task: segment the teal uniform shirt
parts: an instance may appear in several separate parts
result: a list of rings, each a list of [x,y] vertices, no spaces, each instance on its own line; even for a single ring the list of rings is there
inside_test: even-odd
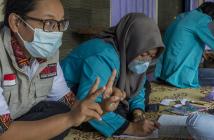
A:
[[[78,86],[76,94],[77,99],[82,100],[87,96],[90,89],[98,76],[100,77],[101,82],[99,86],[101,87],[105,86],[108,80],[112,73],[113,69],[117,69],[117,77],[116,82],[119,76],[120,68],[120,62],[118,54],[114,48],[111,44],[107,43],[100,39],[92,39],[84,43],[72,50],[70,54],[61,62],[61,66],[64,74],[65,79],[68,85],[71,89]],[[128,121],[125,118],[118,114],[113,112],[109,112],[102,116],[102,121],[92,120],[88,122],[98,131],[105,136],[109,137],[118,132],[123,127],[128,125]],[[131,111],[137,108],[144,110],[144,86],[145,80],[142,84],[142,88],[139,90],[137,95],[129,100],[130,110]],[[102,96],[99,96],[96,100],[96,102],[102,102]]]
[[[175,20],[168,28],[166,31],[164,38],[165,49],[164,52],[158,60],[156,65],[155,74],[155,78],[159,78],[172,85],[181,88],[195,88],[199,87],[198,74],[198,67],[201,61],[203,53],[205,49],[205,43],[214,50],[214,37],[208,25],[213,21],[211,17],[203,13],[198,10],[193,10],[193,11],[181,14]]]

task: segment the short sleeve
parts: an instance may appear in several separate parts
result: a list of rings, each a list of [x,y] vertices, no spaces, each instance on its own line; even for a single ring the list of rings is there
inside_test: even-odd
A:
[[[10,114],[9,108],[5,99],[3,95],[3,90],[0,86],[0,134],[4,133],[9,127],[10,123],[11,125],[12,120]]]
[[[70,92],[70,90],[67,85],[65,79],[60,65],[59,64],[58,62],[57,65],[57,75],[58,76],[54,77],[54,79],[51,92],[50,93],[48,96],[48,99],[47,100],[53,101],[57,101],[63,97],[68,93]]]

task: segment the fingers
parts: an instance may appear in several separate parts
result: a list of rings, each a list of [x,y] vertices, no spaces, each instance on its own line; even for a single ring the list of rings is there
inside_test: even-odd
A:
[[[112,102],[112,103],[116,102],[120,102],[121,98],[117,96],[111,96],[111,97],[107,99],[106,98],[107,102]]]
[[[100,121],[102,120],[101,115],[99,114],[96,111],[88,109],[86,112],[86,116],[87,116],[87,118],[96,119]],[[87,120],[89,120],[87,119]]]
[[[140,115],[138,116],[134,116],[134,120],[132,121],[136,122],[140,121],[144,121],[145,119],[144,115]]]
[[[116,77],[116,75],[117,73],[115,69],[114,69],[111,76],[110,77],[106,86],[108,88],[109,87],[113,87],[114,81]]]
[[[156,122],[154,122],[156,128],[159,129],[160,127],[160,123]]]
[[[116,102],[121,101],[125,99],[126,95],[125,96],[123,91],[119,89],[114,87],[113,90],[111,97],[110,96],[109,101],[114,102]]]
[[[203,54],[205,60],[208,60],[208,56],[205,54]]]
[[[95,103],[90,103],[92,104],[88,105],[88,108],[95,111],[100,115],[104,114],[103,113],[103,110],[101,108],[99,104]]]
[[[106,87],[102,87],[104,88],[101,88],[97,90],[93,93],[92,92],[88,98],[93,101],[95,101],[97,97],[98,96],[102,94],[106,89]]]
[[[141,121],[141,119],[140,118],[136,118],[132,121],[135,122]]]
[[[110,96],[112,93],[112,89],[114,82],[114,81],[116,77],[116,70],[114,69],[111,76],[110,77],[106,85],[106,90],[103,96],[104,99],[110,97]]]
[[[144,128],[146,132],[146,133],[150,134],[156,129],[155,124],[155,123],[149,120],[145,120],[144,123]]]
[[[117,108],[119,104],[119,102],[115,103],[111,103],[110,106],[110,110],[108,111],[115,111]]]
[[[100,79],[101,78],[97,77],[95,82],[89,92],[89,96],[94,93],[97,89],[99,85],[100,81]]]
[[[124,91],[122,91],[122,96],[121,101],[123,101],[126,97],[126,92]]]

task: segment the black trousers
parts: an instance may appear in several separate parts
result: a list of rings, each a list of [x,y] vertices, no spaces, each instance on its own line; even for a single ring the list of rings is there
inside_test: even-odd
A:
[[[70,108],[64,104],[59,102],[51,101],[42,101],[35,106],[28,112],[19,118],[15,120],[18,121],[34,121],[44,119],[57,114],[65,113],[70,111]],[[63,133],[59,135],[54,138],[51,139],[53,140],[63,140],[66,135],[68,134],[69,130],[69,129],[63,132]]]

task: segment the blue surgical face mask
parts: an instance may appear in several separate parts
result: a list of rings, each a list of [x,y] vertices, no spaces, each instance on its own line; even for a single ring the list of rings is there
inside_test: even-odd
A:
[[[142,74],[145,73],[149,66],[150,62],[149,60],[144,61],[146,60],[133,60],[128,66],[129,70],[133,72],[134,73],[138,74]]]
[[[45,32],[41,29],[37,28],[33,29],[29,24],[25,22],[25,23],[28,27],[34,31],[34,37],[32,42],[25,41],[21,36],[19,33],[17,33],[19,37],[20,37],[24,44],[24,46],[33,57],[38,58],[48,58],[54,56],[57,50],[58,50],[62,43],[62,40],[63,32]]]

